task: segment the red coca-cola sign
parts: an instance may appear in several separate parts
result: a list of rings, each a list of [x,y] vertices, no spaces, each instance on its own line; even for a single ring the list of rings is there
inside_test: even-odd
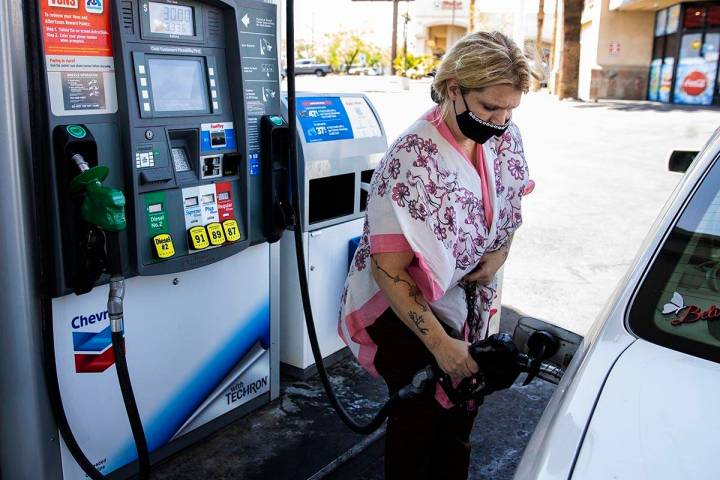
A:
[[[681,89],[687,94],[693,96],[701,95],[706,89],[708,85],[708,80],[706,75],[700,71],[692,71],[683,79]]]

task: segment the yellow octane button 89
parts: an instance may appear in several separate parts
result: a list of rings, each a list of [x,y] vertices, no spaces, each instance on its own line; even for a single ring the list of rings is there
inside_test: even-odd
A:
[[[210,242],[214,246],[222,245],[226,241],[221,224],[216,222],[214,222],[207,225],[206,226]]]
[[[169,234],[163,233],[164,234],[159,234],[153,237],[153,243],[155,250],[156,256],[161,259],[165,259],[174,256],[175,252],[174,247],[171,236]]]
[[[227,240],[233,242],[237,241],[241,239],[241,235],[236,220],[232,219],[223,222],[223,226]]]
[[[196,250],[201,250],[206,248],[209,246],[209,242],[206,230],[204,226],[196,226],[188,229],[188,234],[190,242],[192,248]]]

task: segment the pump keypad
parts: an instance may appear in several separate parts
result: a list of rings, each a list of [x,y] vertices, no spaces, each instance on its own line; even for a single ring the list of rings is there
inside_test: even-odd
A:
[[[241,238],[240,230],[238,226],[237,221],[233,219],[228,219],[230,220],[225,220],[222,224],[226,237],[228,241],[233,242],[240,240]]]
[[[210,244],[214,246],[218,246],[224,244],[226,241],[225,235],[223,231],[223,228],[220,223],[214,222],[207,225],[206,226],[210,243]]]
[[[171,236],[172,235],[165,233],[155,235],[152,239],[156,256],[161,259],[166,259],[171,257],[175,255],[175,251]]]
[[[207,248],[210,244],[207,232],[204,226],[196,226],[189,229],[188,232],[189,241],[192,249],[197,250],[201,250]]]

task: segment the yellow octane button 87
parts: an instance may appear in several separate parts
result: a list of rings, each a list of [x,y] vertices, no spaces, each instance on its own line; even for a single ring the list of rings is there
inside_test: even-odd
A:
[[[231,219],[223,222],[223,227],[228,241],[234,242],[240,240],[241,236],[239,228],[237,223],[235,219]]]
[[[169,234],[163,233],[164,234],[159,234],[153,237],[153,242],[155,250],[156,256],[161,259],[165,259],[174,256],[175,252],[174,247],[171,236]]]
[[[220,223],[215,222],[207,225],[206,226],[210,242],[214,246],[216,246],[224,244],[226,240],[223,231],[223,229]]]
[[[188,234],[192,249],[199,250],[207,248],[209,246],[209,242],[206,230],[204,226],[196,226],[188,229]]]

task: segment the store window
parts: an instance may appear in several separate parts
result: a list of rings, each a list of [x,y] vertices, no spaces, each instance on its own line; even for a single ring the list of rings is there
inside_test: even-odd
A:
[[[658,37],[664,35],[666,32],[666,27],[668,10],[667,9],[659,11],[656,15],[655,32],[655,36]]]
[[[655,39],[653,50],[653,55],[650,67],[648,90],[648,100],[654,101],[658,101],[662,66],[665,48],[665,35],[659,36]],[[659,30],[656,18],[656,34]]]
[[[720,27],[720,4],[715,6],[709,6],[706,19],[708,27]]]
[[[718,68],[720,45],[720,1],[703,4],[694,3],[686,4],[677,4],[656,13],[655,26],[655,36],[649,71],[648,92],[647,96],[649,100],[670,103],[698,105],[711,105],[720,99],[716,91],[720,86],[717,72]]]
[[[670,103],[672,95],[673,75],[675,60],[675,52],[677,51],[678,37],[677,32],[676,34],[665,36],[665,49],[662,66],[660,70],[660,74],[658,94],[658,100],[664,103]]]
[[[706,12],[704,7],[686,7],[683,23],[683,27],[687,29],[699,28],[703,28],[705,25],[705,18]]]
[[[704,43],[702,33],[683,34],[680,50],[679,62],[677,67],[675,88],[673,102],[680,104],[703,105],[712,105],[718,62],[718,54],[720,47],[720,33],[708,33],[704,35]]]
[[[678,31],[680,20],[680,10],[681,6],[678,4],[668,9],[667,19],[666,34],[672,34]]]

